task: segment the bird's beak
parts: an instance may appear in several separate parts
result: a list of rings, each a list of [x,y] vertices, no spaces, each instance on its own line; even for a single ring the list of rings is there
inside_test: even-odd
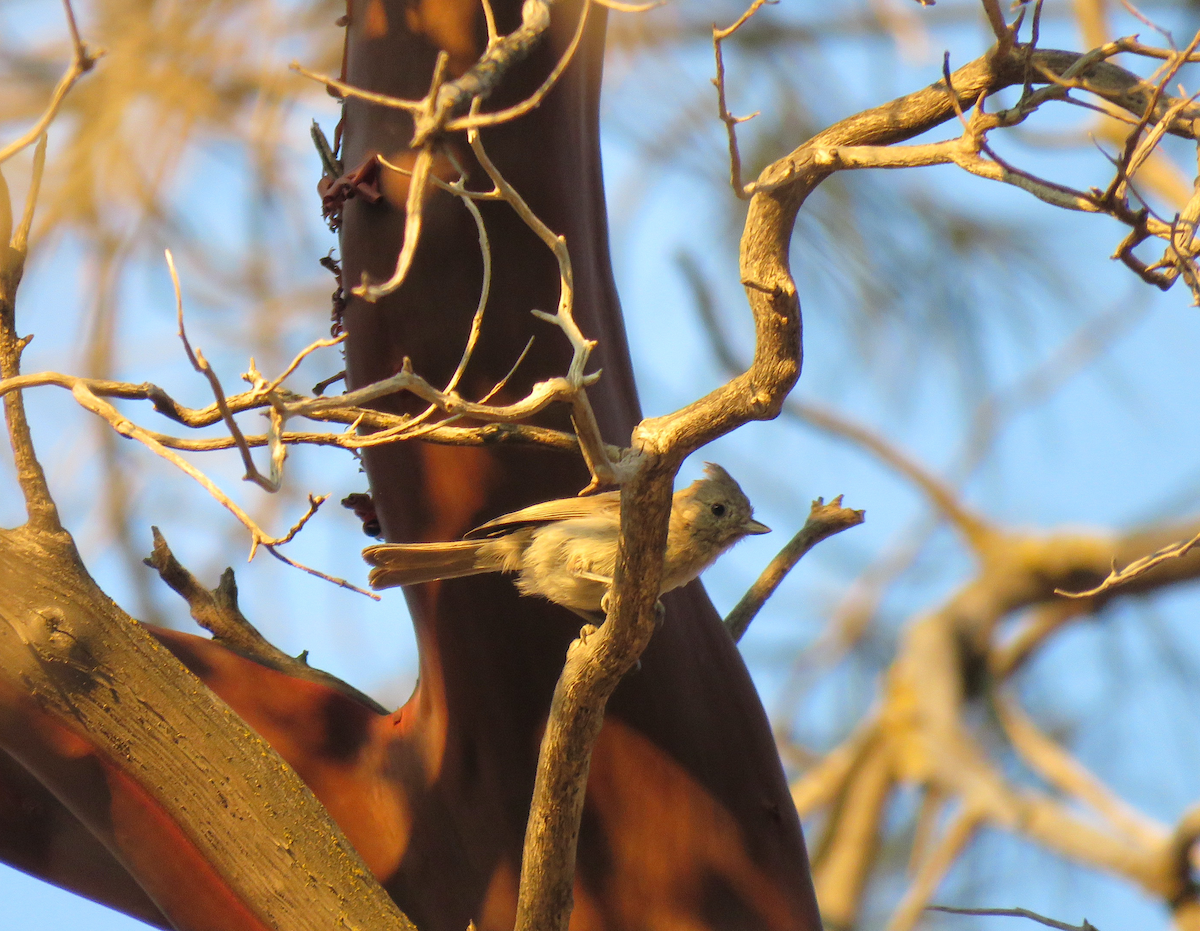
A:
[[[751,519],[746,526],[746,533],[750,535],[757,535],[771,532],[771,528],[756,520]]]

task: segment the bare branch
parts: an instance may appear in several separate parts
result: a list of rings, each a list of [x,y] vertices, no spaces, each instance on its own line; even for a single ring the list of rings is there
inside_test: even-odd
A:
[[[423,101],[398,98],[365,90],[320,73],[309,70],[296,61],[292,61],[289,66],[291,70],[303,76],[320,83],[333,90],[343,97],[352,97],[383,106],[414,113],[419,112],[424,105]]]
[[[1200,533],[1190,538],[1168,545],[1149,555],[1136,560],[1119,571],[1114,568],[1103,582],[1091,589],[1077,592],[1055,589],[1056,594],[1072,598],[1086,598],[1098,595],[1140,577],[1165,562],[1183,557],[1200,543]]]
[[[997,908],[993,909],[981,908],[963,908],[933,905],[928,906],[926,910],[956,914],[976,916],[1014,917],[1025,918],[1062,931],[1096,931],[1095,927],[1085,920],[1078,926],[1051,919],[1026,909],[1020,908]]]
[[[622,487],[620,529],[614,583],[609,595],[606,621],[598,630],[588,624],[570,648],[554,692],[549,718],[541,743],[532,805],[526,832],[518,895],[516,931],[566,931],[571,912],[577,841],[592,751],[603,722],[606,703],[622,677],[631,669],[651,639],[662,610],[658,602],[671,501],[672,481],[680,463],[672,456],[639,456],[632,476]]]
[[[176,301],[178,334],[190,363],[196,371],[204,376],[208,381],[221,416],[241,456],[245,470],[244,480],[252,481],[268,493],[278,492],[282,476],[273,474],[269,480],[258,472],[243,433],[229,409],[225,392],[217,376],[200,350],[194,350],[188,339],[184,323],[183,301],[179,279],[172,253],[168,248],[165,255],[172,281]]]
[[[516,30],[490,44],[478,61],[462,77],[441,86],[428,106],[424,106],[414,116],[414,134],[410,146],[414,149],[422,148],[435,134],[441,132],[454,113],[466,108],[474,102],[484,100],[497,85],[509,67],[527,56],[549,26],[551,8],[557,0],[526,0],[521,9],[522,23]]]
[[[237,585],[232,567],[225,570],[216,589],[209,591],[177,560],[157,527],[151,527],[154,541],[152,555],[143,562],[157,571],[162,580],[187,601],[193,619],[213,635],[213,639],[239,654],[288,675],[330,687],[382,714],[387,714],[388,710],[363,693],[338,678],[308,665],[303,658],[292,657],[272,645],[240,611],[237,598]]]
[[[865,511],[843,508],[840,494],[827,505],[819,498],[812,502],[810,513],[804,525],[767,566],[758,579],[726,617],[723,622],[735,641],[740,641],[755,616],[790,571],[806,553],[823,540],[853,526],[861,524],[865,518]]]
[[[72,36],[73,54],[72,61],[52,92],[51,99],[38,119],[28,131],[9,144],[0,148],[0,165],[39,139],[56,116],[68,93],[80,77],[89,71],[104,53],[103,49],[90,50],[80,39],[73,12],[69,0],[64,0],[64,7]]]
[[[983,0],[983,7],[990,26],[997,41],[997,51],[1001,54],[1006,54],[1012,49],[1014,42],[1013,34],[1006,21],[998,0]]]
[[[158,386],[148,383],[137,384],[67,375],[52,371],[0,379],[0,397],[35,386],[51,385],[72,390],[78,384],[97,396],[150,401],[158,412],[185,426],[199,428],[219,422],[223,417],[215,403],[199,410],[180,405]],[[422,438],[447,445],[476,446],[498,443],[536,444],[565,451],[579,451],[578,440],[570,433],[533,426],[502,418],[512,408],[500,408],[501,419],[478,427],[462,428],[447,426],[445,421],[423,429]],[[390,442],[405,437],[413,418],[343,402],[344,396],[311,398],[327,403],[311,410],[289,393],[283,398],[292,407],[286,412],[289,416],[301,414],[319,422],[360,426],[378,431],[391,430]],[[379,443],[378,433],[360,435],[352,431],[344,434],[284,432],[279,441],[291,444],[306,443],[356,449]],[[152,431],[145,432],[166,447],[191,451],[209,451],[237,447],[232,437],[188,440]],[[256,390],[225,398],[228,408],[235,413],[268,407],[271,401]],[[439,398],[439,393],[423,382],[415,385],[417,396]],[[246,435],[245,442],[252,448],[269,444],[268,436]],[[368,400],[404,389],[386,388],[368,392]],[[608,446],[609,458],[620,458],[622,450]],[[455,406],[452,398],[441,398],[443,406]],[[538,394],[553,391],[553,385]]]
[[[21,356],[31,337],[19,338],[16,329],[16,294],[24,271],[29,226],[32,222],[44,166],[46,137],[41,135],[36,149],[31,182],[22,222],[7,245],[0,239],[0,369],[0,386],[19,378]],[[19,486],[23,495],[27,519],[32,528],[52,533],[61,532],[63,528],[42,467],[36,455],[22,397],[19,391],[3,392],[5,418]],[[0,187],[3,202],[8,205],[8,224],[11,228],[11,204],[6,182],[0,174]]]
[[[653,0],[650,2],[639,4],[626,3],[619,0],[595,0],[599,5],[617,12],[634,13],[644,13],[666,4],[669,0]]]
[[[72,394],[80,405],[107,421],[117,433],[129,438],[135,439],[194,479],[239,520],[250,532],[252,539],[250,559],[259,545],[276,546],[288,541],[300,527],[294,528],[287,536],[275,538],[268,535],[204,473],[162,444],[147,431],[131,422],[117,411],[112,405],[93,394],[81,379],[72,386]]]
[[[392,276],[381,284],[369,284],[364,270],[362,283],[352,289],[352,293],[372,303],[398,290],[406,278],[416,252],[422,230],[424,201],[435,153],[433,145],[427,145],[418,150],[410,178],[405,210],[405,221],[403,241]],[[432,106],[437,90],[443,82],[449,59],[448,53],[440,51],[436,61],[429,95],[422,101],[425,107]]]
[[[584,33],[591,7],[592,0],[583,0],[582,7],[576,29],[570,42],[553,69],[534,93],[520,103],[502,110],[483,113],[471,113],[470,115],[450,120],[445,124],[444,131],[454,131],[480,128],[497,125],[513,120],[537,108],[556,84],[575,54]],[[653,8],[659,3],[646,5],[645,9]],[[641,9],[630,7],[629,12],[637,12]]]
[[[487,154],[477,131],[473,130],[467,134],[475,156],[493,183],[495,190],[553,253],[559,266],[559,304],[553,315],[534,309],[534,315],[559,327],[570,342],[573,352],[565,380],[569,390],[565,398],[572,403],[572,415],[580,445],[592,476],[589,488],[605,485],[621,484],[628,472],[609,456],[585,393],[586,386],[594,379],[584,371],[596,342],[584,337],[573,318],[574,278],[570,256],[565,238],[555,234],[533,212],[517,191],[505,180]]]
[[[35,148],[30,185],[26,198],[21,222],[13,233],[10,244],[12,251],[24,257],[27,253],[29,237],[44,174],[45,160],[48,137],[44,133],[38,140]]]
[[[741,199],[747,199],[752,192],[752,186],[744,185],[742,181],[742,168],[736,133],[736,126],[757,116],[758,112],[742,117],[735,117],[729,112],[726,102],[725,75],[722,46],[723,41],[731,36],[763,6],[768,3],[777,3],[779,0],[754,0],[751,4],[735,22],[725,29],[718,28],[714,22],[712,29],[712,39],[715,57],[716,73],[713,83],[716,88],[718,97],[718,115],[726,128],[730,160],[730,182],[735,194]]]

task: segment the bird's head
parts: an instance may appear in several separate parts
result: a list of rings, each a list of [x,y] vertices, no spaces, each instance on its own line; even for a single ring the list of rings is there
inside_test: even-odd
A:
[[[745,536],[770,532],[769,528],[754,518],[752,505],[735,480],[720,465],[705,463],[705,477],[696,481],[675,495],[671,521],[672,538],[685,534],[694,545],[702,549],[713,558]]]

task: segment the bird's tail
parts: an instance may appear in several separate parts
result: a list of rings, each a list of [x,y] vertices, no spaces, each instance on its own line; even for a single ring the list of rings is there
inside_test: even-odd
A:
[[[363,558],[373,567],[368,580],[373,590],[473,575],[496,570],[497,566],[480,552],[491,542],[486,539],[454,542],[414,544],[385,544],[372,546],[363,550]]]

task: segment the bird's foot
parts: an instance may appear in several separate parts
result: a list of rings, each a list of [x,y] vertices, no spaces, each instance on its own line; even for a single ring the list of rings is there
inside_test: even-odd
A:
[[[594,635],[598,630],[597,626],[589,623],[582,626],[579,632],[578,639],[571,644],[571,649],[582,647],[586,647],[590,636]]]

